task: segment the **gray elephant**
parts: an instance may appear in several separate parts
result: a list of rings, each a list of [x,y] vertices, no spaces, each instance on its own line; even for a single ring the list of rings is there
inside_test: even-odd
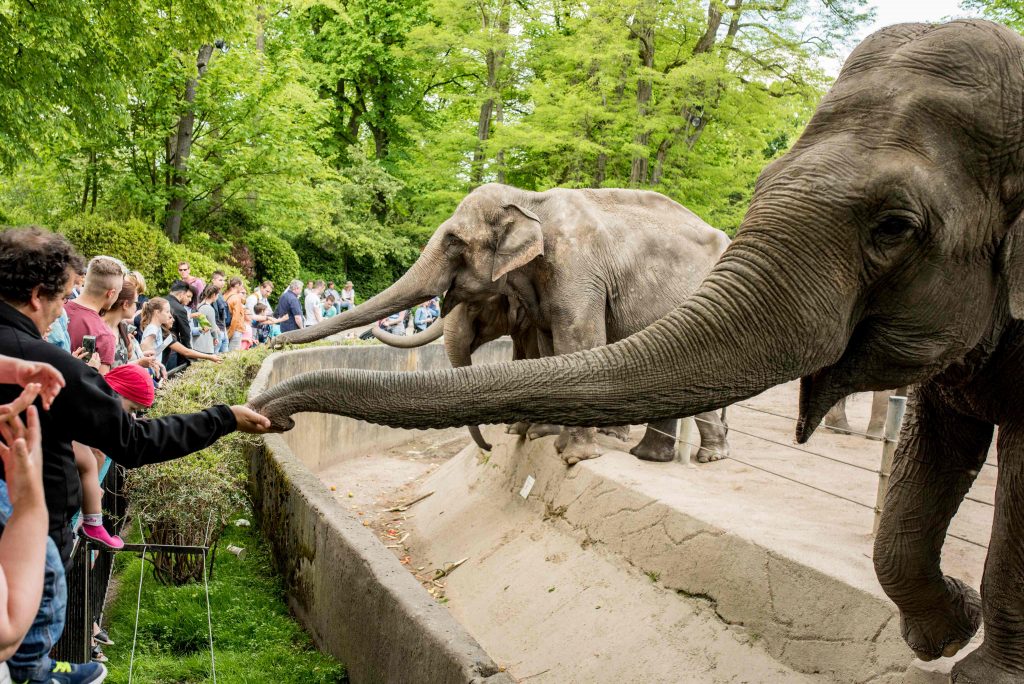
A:
[[[621,340],[651,324],[687,298],[704,278],[728,244],[728,238],[681,205],[658,193],[615,189],[587,190],[556,189],[537,194],[498,184],[488,184],[468,193],[453,215],[436,230],[418,260],[398,282],[359,307],[307,329],[287,333],[277,338],[278,344],[310,341],[369,323],[444,292],[443,315],[447,315],[459,302],[483,308],[498,294],[515,301],[544,340],[552,343],[541,355],[564,354]],[[651,425],[641,442],[630,451],[644,460],[669,461],[674,457],[676,416]],[[555,445],[569,465],[600,455],[593,428],[568,427]],[[698,416],[703,448],[697,458],[710,461],[726,453],[725,428],[717,412]]]
[[[443,335],[447,354],[453,367],[471,366],[471,353],[484,344],[509,334],[513,341],[513,359],[517,360],[551,355],[552,343],[550,336],[536,329],[526,314],[525,309],[514,297],[497,295],[482,303],[458,304],[445,316],[420,333],[409,336],[393,335],[377,327],[372,328],[373,336],[386,344],[399,348],[415,348],[435,341]],[[727,427],[723,411],[720,416],[710,412],[698,415],[697,428],[701,436],[701,445],[696,454],[697,462],[706,463],[723,458],[728,452]],[[674,447],[673,439],[677,426],[676,421],[671,420],[646,432],[636,449],[645,454],[658,454],[657,458],[646,459],[662,461],[671,459]],[[560,428],[551,424],[518,422],[508,427],[508,433],[526,435],[533,439],[558,433]],[[470,425],[469,431],[476,444],[485,451],[491,448],[476,425]],[[607,428],[606,432],[615,436],[625,437],[618,428]]]
[[[886,418],[888,411],[888,399],[892,396],[907,396],[907,388],[899,388],[894,390],[877,391],[872,393],[872,402],[869,422],[864,434],[869,439],[882,440]],[[846,412],[846,402],[849,397],[842,397],[828,412],[824,418],[823,425],[833,432],[849,434],[854,432],[848,420]]]
[[[954,683],[1005,684],[1024,681],[1024,146],[1024,38],[1009,29],[984,21],[958,21],[943,25],[903,24],[880,30],[857,46],[794,147],[762,172],[737,237],[696,292],[681,306],[641,332],[618,343],[563,356],[426,373],[395,374],[342,370],[305,373],[268,390],[253,402],[280,429],[291,427],[290,414],[303,411],[331,412],[409,429],[524,420],[593,425],[645,421],[701,412],[739,401],[794,378],[801,378],[797,439],[805,442],[831,406],[846,394],[914,385],[874,548],[875,569],[883,589],[900,609],[903,638],[924,660],[954,654],[985,624],[983,644],[953,667]],[[980,596],[962,582],[941,574],[940,555],[949,523],[984,462],[998,424],[999,470],[992,530]],[[532,210],[542,223],[548,216],[543,204]],[[659,267],[658,254],[650,254],[651,268]]]

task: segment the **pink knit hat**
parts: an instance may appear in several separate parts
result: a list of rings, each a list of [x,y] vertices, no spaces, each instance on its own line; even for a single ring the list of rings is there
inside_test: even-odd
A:
[[[110,387],[119,395],[144,407],[150,407],[154,400],[154,387],[153,382],[148,372],[138,365],[129,363],[110,370],[104,378]]]

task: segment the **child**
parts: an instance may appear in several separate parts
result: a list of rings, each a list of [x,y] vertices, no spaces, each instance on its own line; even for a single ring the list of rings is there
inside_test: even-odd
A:
[[[323,308],[323,318],[329,318],[335,316],[338,312],[337,308],[335,305],[335,299],[333,295],[328,295],[326,296]]]
[[[72,443],[83,491],[82,518],[82,534],[100,544],[114,550],[123,548],[124,543],[119,536],[109,534],[103,525],[102,504],[102,488],[99,482],[98,472],[106,458],[102,453],[76,442]],[[154,398],[154,390],[152,381],[148,372],[137,364],[126,364],[112,369],[104,377],[107,383],[121,398],[122,405],[126,411],[133,412],[152,406]]]
[[[140,323],[143,330],[141,342],[141,347],[144,352],[155,350],[162,344],[166,331],[170,329],[173,322],[170,306],[165,298],[155,297],[146,302],[142,309]]]

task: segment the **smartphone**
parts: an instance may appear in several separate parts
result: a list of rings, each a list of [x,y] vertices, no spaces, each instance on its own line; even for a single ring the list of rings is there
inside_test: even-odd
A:
[[[87,355],[84,357],[84,361],[88,362],[96,351],[96,337],[91,335],[84,335],[82,341],[82,348],[86,350]]]

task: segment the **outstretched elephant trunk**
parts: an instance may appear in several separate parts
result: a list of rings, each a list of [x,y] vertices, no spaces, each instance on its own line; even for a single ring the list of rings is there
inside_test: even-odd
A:
[[[351,329],[376,322],[381,319],[416,305],[447,290],[452,277],[449,265],[432,241],[413,265],[402,277],[388,288],[360,305],[310,327],[285,333],[275,338],[273,342],[274,346],[312,342]]]
[[[372,330],[372,335],[378,340],[392,347],[406,349],[417,348],[428,344],[444,336],[444,318],[438,318],[424,330],[411,335],[395,335],[375,326]]]
[[[253,407],[271,418],[275,428],[291,428],[290,414],[308,411],[327,412],[403,428],[429,428],[524,421],[584,426],[620,425],[701,413],[745,399],[770,387],[813,372],[838,359],[844,350],[849,312],[837,310],[835,302],[849,301],[849,294],[837,291],[837,274],[792,262],[793,245],[762,234],[753,239],[741,234],[692,298],[644,331],[618,343],[563,356],[418,373],[392,373],[345,370],[324,370],[299,375],[266,391],[254,400]],[[796,293],[816,301],[799,303],[791,299]],[[816,416],[804,416],[816,425],[828,406]],[[787,273],[787,282],[779,282],[779,273]]]

